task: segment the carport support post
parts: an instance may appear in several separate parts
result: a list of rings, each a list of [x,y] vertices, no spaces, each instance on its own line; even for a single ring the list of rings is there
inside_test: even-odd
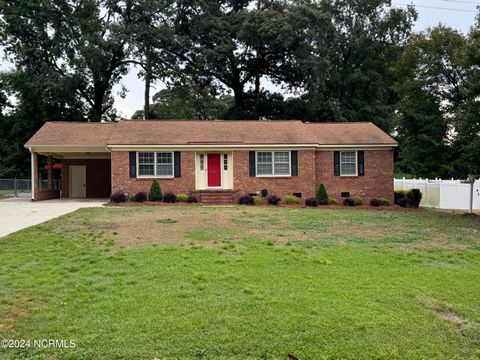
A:
[[[35,199],[35,194],[36,188],[39,184],[36,184],[38,177],[38,161],[37,163],[38,158],[36,154],[36,153],[33,152],[31,148],[30,147],[31,157],[31,189],[32,195],[31,197],[33,202]]]
[[[47,174],[48,190],[53,190],[53,169],[52,171],[53,165],[53,157],[52,155],[48,155],[47,162]]]

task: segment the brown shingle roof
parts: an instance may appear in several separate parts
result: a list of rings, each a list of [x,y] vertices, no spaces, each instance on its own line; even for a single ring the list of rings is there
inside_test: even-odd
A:
[[[108,143],[108,139],[115,127],[115,123],[102,123],[72,122],[46,122],[27,142],[25,146],[45,145],[60,146],[104,146]]]
[[[240,145],[300,144],[339,145],[397,145],[393,139],[372,123],[303,123],[299,121],[148,121],[126,120],[111,124],[91,123],[57,122],[48,122],[27,142],[26,146],[45,145],[89,145],[94,146],[117,145],[194,145],[217,144]]]

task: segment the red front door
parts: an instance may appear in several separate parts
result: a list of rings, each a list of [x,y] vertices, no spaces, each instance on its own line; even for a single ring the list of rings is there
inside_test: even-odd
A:
[[[208,154],[207,167],[208,165],[208,187],[221,187],[221,158],[220,154]]]

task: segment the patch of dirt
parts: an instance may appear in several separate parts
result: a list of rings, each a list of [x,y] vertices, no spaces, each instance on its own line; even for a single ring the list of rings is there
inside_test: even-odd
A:
[[[419,299],[422,304],[429,309],[440,319],[449,323],[455,327],[458,333],[462,336],[466,336],[465,332],[465,328],[468,322],[453,311],[452,306],[447,304],[441,304],[434,299],[425,297],[419,298]]]
[[[11,332],[15,328],[15,324],[18,318],[22,317],[26,317],[29,313],[29,304],[31,301],[31,299],[25,296],[22,296],[17,299],[14,304],[10,305],[7,311],[6,316],[0,319],[0,333],[4,333]]]

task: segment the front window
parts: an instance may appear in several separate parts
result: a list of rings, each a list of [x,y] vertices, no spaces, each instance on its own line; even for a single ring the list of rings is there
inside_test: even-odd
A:
[[[154,176],[155,174],[155,154],[153,153],[138,153],[138,161],[139,167],[138,172],[139,176]]]
[[[340,155],[341,175],[344,176],[356,176],[357,174],[357,159],[356,152],[352,151],[353,152],[341,152]]]
[[[169,152],[160,152],[156,153],[152,152],[145,152],[141,153],[138,153],[138,177],[173,177],[173,153]]]
[[[227,171],[228,169],[228,155],[226,154],[223,155],[224,171]]]
[[[262,176],[290,176],[290,152],[257,152],[257,175]]]

